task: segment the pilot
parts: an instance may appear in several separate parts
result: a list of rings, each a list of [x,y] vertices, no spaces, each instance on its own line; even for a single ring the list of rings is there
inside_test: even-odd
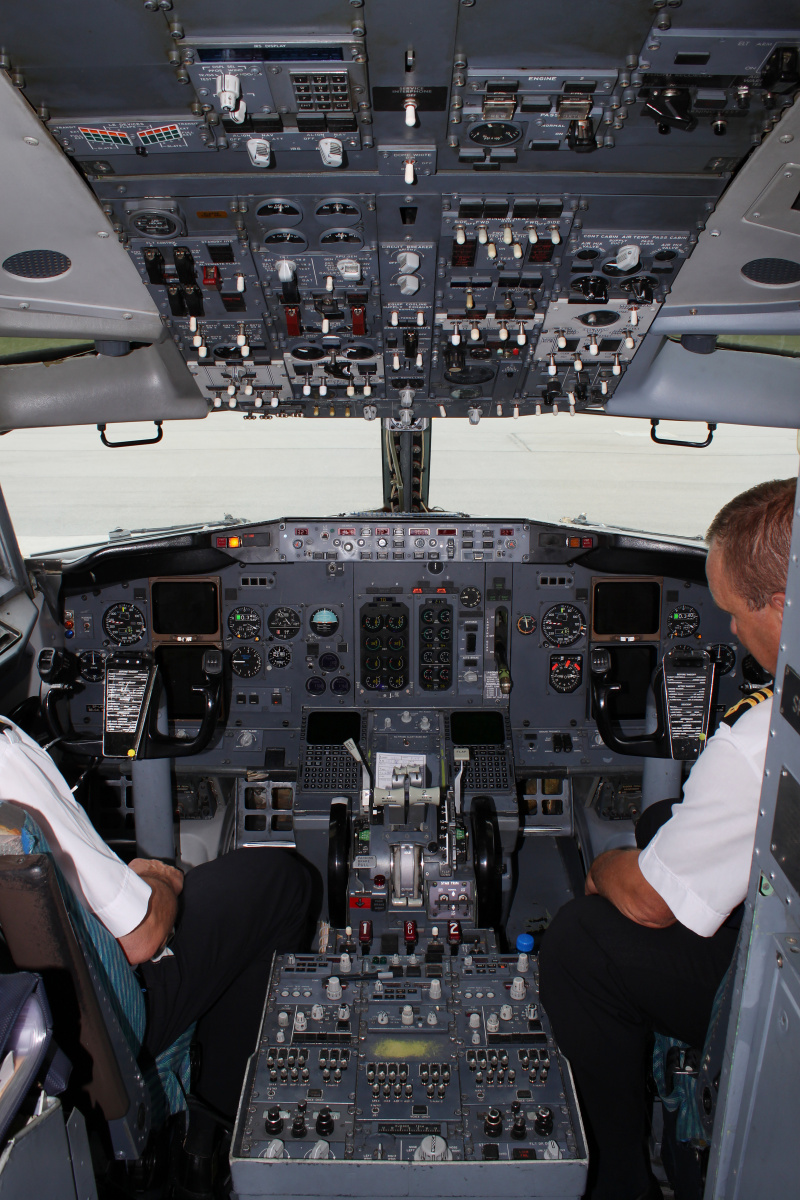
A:
[[[772,704],[772,690],[768,687],[741,700],[726,715],[695,764],[683,788],[682,802],[662,802],[664,822],[658,827],[647,809],[637,829],[638,848],[613,849],[598,856],[591,865],[583,895],[561,908],[543,938],[540,958],[541,996],[558,1043],[571,1062],[587,1126],[590,1149],[589,1195],[594,1200],[649,1200],[662,1194],[650,1171],[646,1142],[646,1073],[653,1030],[702,1048],[715,994],[731,961],[749,880]],[[731,616],[731,632],[772,677],[776,670],[789,559],[796,479],[765,482],[732,499],[715,517],[708,531],[707,577],[714,602]],[[649,823],[651,840],[640,831]]]
[[[17,726],[0,717],[0,798],[26,809],[39,824],[63,872],[80,899],[114,935],[144,985],[147,1017],[143,1050],[155,1057],[197,1020],[196,1038],[201,1052],[200,1076],[193,1090],[207,1108],[230,1121],[235,1116],[247,1059],[255,1047],[273,953],[304,949],[312,886],[304,863],[285,850],[237,850],[193,868],[187,874],[158,860],[134,859],[128,866],[102,841],[50,756]]]

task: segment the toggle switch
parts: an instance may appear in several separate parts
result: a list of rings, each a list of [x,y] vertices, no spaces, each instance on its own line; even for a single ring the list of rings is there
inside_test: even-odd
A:
[[[406,97],[404,101],[405,119],[405,125],[410,128],[416,127],[417,122],[417,105],[416,100],[412,97]]]
[[[455,240],[458,245],[464,245],[466,241],[466,233],[463,225],[457,225],[455,228]]]
[[[404,166],[404,182],[406,186],[412,186],[416,181],[415,163],[413,159],[406,159]]]

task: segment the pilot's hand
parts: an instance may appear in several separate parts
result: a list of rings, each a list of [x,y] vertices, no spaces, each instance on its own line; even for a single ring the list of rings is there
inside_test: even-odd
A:
[[[162,880],[170,886],[176,896],[180,894],[183,888],[184,878],[183,874],[179,869],[155,859],[148,859],[136,858],[128,864],[131,870],[141,877],[145,879],[149,876]]]

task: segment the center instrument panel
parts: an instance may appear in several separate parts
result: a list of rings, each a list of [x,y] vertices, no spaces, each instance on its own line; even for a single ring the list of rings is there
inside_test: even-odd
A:
[[[697,550],[511,519],[482,521],[434,514],[411,518],[374,514],[340,519],[292,519],[181,538],[182,548],[155,541],[135,550],[105,549],[63,572],[61,624],[50,637],[78,659],[70,712],[74,729],[101,735],[106,660],[118,652],[153,656],[165,681],[171,729],[190,737],[203,711],[198,693],[205,651],[222,652],[223,714],[210,745],[181,769],[217,767],[235,773],[269,767],[302,784],[304,766],[314,758],[313,744],[340,747],[349,735],[345,722],[334,736],[314,730],[312,718],[354,718],[354,739],[370,745],[383,728],[401,738],[437,727],[453,745],[445,726],[453,714],[471,714],[501,722],[471,739],[475,745],[504,744],[509,784],[554,768],[565,772],[606,770],[624,760],[604,744],[593,717],[590,677],[591,653],[608,650],[613,678],[621,684],[613,713],[625,729],[643,730],[652,676],[667,650],[676,646],[708,651],[716,665],[716,710],[722,711],[763,679],[730,635],[728,617],[715,608],[704,581],[704,554]],[[348,780],[357,764],[344,752]]]

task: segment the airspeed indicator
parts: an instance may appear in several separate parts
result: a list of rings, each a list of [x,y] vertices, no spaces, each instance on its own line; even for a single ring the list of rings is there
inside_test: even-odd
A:
[[[564,647],[574,644],[584,636],[586,631],[586,622],[584,614],[576,605],[569,603],[563,603],[552,606],[542,617],[541,626],[542,632],[545,638],[550,644],[560,647]]]
[[[146,632],[146,624],[144,616],[140,609],[134,605],[127,603],[118,603],[113,605],[104,613],[102,621],[103,628],[109,639],[117,645],[128,646],[139,642],[144,636]]]

